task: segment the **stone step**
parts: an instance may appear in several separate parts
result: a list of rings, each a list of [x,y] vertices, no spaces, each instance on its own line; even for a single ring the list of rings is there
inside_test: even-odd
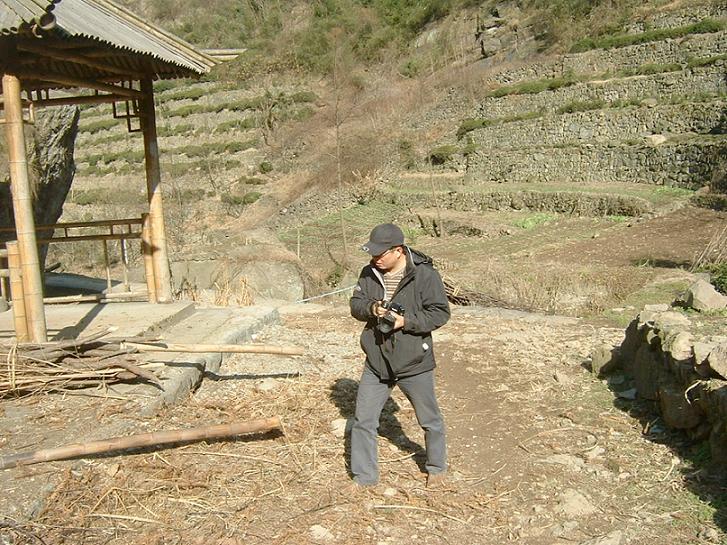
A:
[[[534,94],[512,95],[501,97],[489,97],[482,100],[472,117],[487,119],[497,119],[516,116],[534,112],[554,112],[570,104],[581,102],[603,101],[606,105],[618,101],[624,102],[654,98],[663,102],[685,97],[725,95],[727,91],[727,82],[724,77],[727,67],[727,61],[723,60],[710,66],[680,71],[578,83],[551,91]]]
[[[718,100],[712,102],[643,107],[607,108],[561,115],[550,114],[534,119],[501,124],[470,131],[467,135],[473,144],[488,149],[496,149],[538,146],[564,146],[641,141],[648,135],[693,133],[698,134],[717,134],[724,131],[727,126],[726,101]]]
[[[559,147],[541,147],[476,151],[468,156],[466,162],[459,167],[473,180],[519,182],[616,183],[621,182],[654,184],[695,189],[710,184],[714,170],[719,167],[719,158],[727,155],[727,141],[723,136],[681,139],[655,146],[635,145],[591,145]]]

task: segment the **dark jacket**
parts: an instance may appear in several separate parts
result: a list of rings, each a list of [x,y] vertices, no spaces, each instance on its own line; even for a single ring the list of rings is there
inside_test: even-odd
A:
[[[350,303],[352,317],[367,323],[360,337],[360,344],[367,357],[366,363],[375,374],[384,380],[395,380],[399,377],[411,376],[432,370],[435,366],[431,332],[445,324],[450,318],[449,306],[441,277],[433,267],[431,258],[407,247],[406,251],[407,259],[405,274],[394,294],[387,294],[387,300],[404,306],[405,327],[385,335],[377,328],[378,319],[372,312],[373,303],[384,299],[384,287],[382,273],[369,264],[362,269]]]

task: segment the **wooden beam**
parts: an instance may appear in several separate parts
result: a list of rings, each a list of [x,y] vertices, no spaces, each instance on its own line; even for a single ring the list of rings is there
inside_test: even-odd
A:
[[[47,338],[47,330],[43,303],[42,282],[33,214],[32,197],[28,176],[27,153],[25,143],[20,81],[15,75],[5,74],[2,79],[3,87],[3,100],[5,107],[5,128],[8,153],[14,216],[22,270],[22,277],[29,334],[33,342],[45,342]]]
[[[141,109],[140,116],[144,140],[147,189],[149,204],[149,218],[151,226],[151,234],[152,258],[154,273],[156,297],[159,302],[172,302],[171,280],[164,221],[159,154],[156,126],[153,87],[151,78],[145,78],[140,81],[143,94],[140,104]]]
[[[109,84],[96,81],[70,77],[62,74],[55,74],[44,72],[41,74],[37,72],[20,70],[15,73],[17,77],[39,82],[43,84],[49,82],[73,88],[87,88],[120,95],[129,98],[139,99],[143,96],[140,91],[116,85]],[[39,86],[35,85],[31,87],[34,91]]]
[[[132,71],[121,67],[110,65],[106,63],[86,58],[82,55],[64,50],[57,50],[37,43],[27,42],[17,44],[18,50],[31,53],[48,58],[82,65],[97,69],[114,74],[123,75],[135,80],[142,77],[141,73]]]
[[[35,106],[40,107],[47,107],[67,105],[92,104],[100,104],[118,102],[128,100],[128,97],[124,97],[117,94],[106,94],[102,95],[91,95],[73,96],[41,99],[32,101]],[[0,104],[0,109],[3,107]]]

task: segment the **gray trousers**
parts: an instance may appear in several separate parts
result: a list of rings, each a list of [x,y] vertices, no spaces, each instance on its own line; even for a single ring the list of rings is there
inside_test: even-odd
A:
[[[398,385],[411,403],[414,409],[418,423],[425,432],[426,462],[425,468],[430,475],[447,471],[447,455],[444,422],[434,393],[434,370],[413,376],[398,379],[395,383],[382,381],[365,365],[358,389],[354,421],[351,432],[351,470],[355,481],[362,485],[370,485],[378,483],[377,432],[381,413],[394,385]]]

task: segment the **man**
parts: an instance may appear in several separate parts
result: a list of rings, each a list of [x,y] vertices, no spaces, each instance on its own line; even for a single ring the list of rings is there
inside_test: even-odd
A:
[[[434,392],[434,357],[431,332],[445,324],[451,315],[442,281],[430,258],[404,245],[404,234],[398,226],[388,223],[375,226],[370,235],[370,240],[361,248],[372,256],[370,263],[361,272],[350,303],[352,317],[367,323],[361,335],[361,345],[367,357],[358,390],[354,422],[351,433],[351,468],[356,484],[370,487],[378,482],[377,433],[381,411],[394,386],[398,385],[413,405],[418,422],[425,432],[427,487],[437,486],[443,481],[447,467],[447,458],[444,423]]]

